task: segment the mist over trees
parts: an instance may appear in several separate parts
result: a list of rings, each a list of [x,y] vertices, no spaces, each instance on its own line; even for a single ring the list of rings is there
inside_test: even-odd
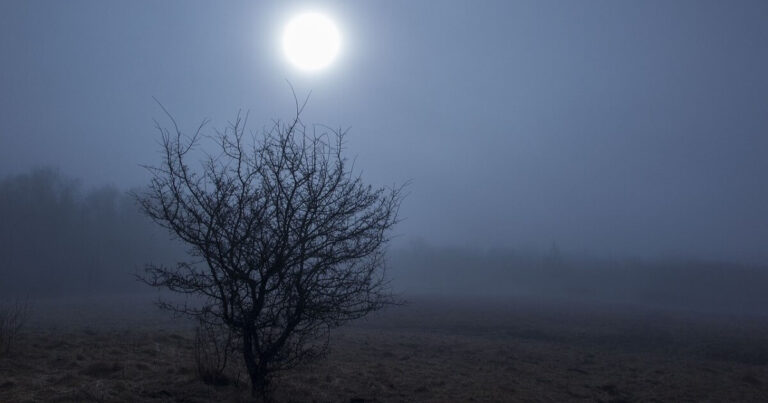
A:
[[[168,261],[184,251],[180,246],[170,241],[167,235],[139,213],[134,201],[123,191],[114,186],[85,188],[77,181],[52,168],[39,168],[30,172],[0,179],[0,291],[5,296],[15,294],[42,296],[73,294],[101,294],[113,292],[147,290],[133,279],[133,273],[142,267],[144,259],[150,257],[159,261]]]
[[[388,250],[387,261],[394,291],[407,295],[421,294],[479,296],[539,296],[619,302],[709,311],[768,314],[768,269],[764,266],[681,258],[644,258],[587,256],[569,252],[566,244],[558,248],[543,246],[541,250],[523,249],[499,249],[485,250],[434,245],[416,242],[406,243]],[[0,297],[150,292],[151,288],[135,280],[134,274],[142,271],[146,262],[173,264],[186,258],[185,246],[171,240],[167,231],[158,227],[142,214],[127,191],[116,186],[85,187],[75,179],[52,168],[41,168],[22,174],[0,177]]]
[[[661,257],[655,258],[617,257],[612,258],[565,252],[554,245],[548,250],[542,251],[507,249],[487,249],[436,246],[421,242],[415,242],[394,252],[390,259],[394,286],[406,294],[419,294],[473,297],[489,297],[524,296],[636,305],[708,312],[768,315],[768,267],[702,259]]]

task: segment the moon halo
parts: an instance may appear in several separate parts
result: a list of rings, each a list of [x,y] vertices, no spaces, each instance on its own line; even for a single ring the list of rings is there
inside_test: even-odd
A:
[[[282,43],[284,54],[288,61],[297,68],[304,71],[317,71],[328,67],[337,57],[341,47],[341,35],[333,20],[323,14],[316,12],[305,12],[292,17],[283,30]]]

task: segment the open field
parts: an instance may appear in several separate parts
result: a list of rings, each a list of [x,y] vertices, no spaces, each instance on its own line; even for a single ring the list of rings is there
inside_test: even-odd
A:
[[[348,402],[353,398],[384,402],[395,401],[601,401],[605,402],[664,401],[768,401],[768,319],[649,310],[624,306],[607,306],[526,299],[469,300],[422,297],[336,331],[329,357],[283,375],[277,380],[278,401]],[[207,386],[196,378],[192,356],[192,327],[185,321],[157,311],[144,296],[47,300],[33,301],[33,318],[14,355],[0,359],[0,402],[167,401],[248,401],[248,386],[243,370],[233,367],[229,386]]]

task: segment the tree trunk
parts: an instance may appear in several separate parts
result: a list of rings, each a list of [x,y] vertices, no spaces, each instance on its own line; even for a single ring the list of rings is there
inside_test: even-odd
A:
[[[253,334],[249,331],[244,331],[243,336],[243,356],[251,383],[251,394],[253,398],[260,398],[265,403],[271,402],[272,398],[269,387],[269,381],[267,372],[265,368],[257,362],[253,349]]]

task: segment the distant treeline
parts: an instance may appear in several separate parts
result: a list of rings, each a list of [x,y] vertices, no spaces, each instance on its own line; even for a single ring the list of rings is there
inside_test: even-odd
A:
[[[396,251],[390,256],[391,275],[395,287],[407,294],[429,294],[465,296],[537,296],[614,303],[621,303],[702,311],[768,315],[768,267],[743,265],[734,263],[677,258],[642,259],[638,258],[605,258],[564,254],[554,247],[550,253],[504,250],[481,251],[469,249],[438,247],[422,243]]]
[[[55,169],[46,168],[0,179],[0,290],[1,294],[55,295],[79,293],[105,293],[146,289],[132,277],[148,261],[169,262],[182,255],[183,249],[172,241],[165,231],[160,229],[139,213],[133,200],[127,193],[112,186],[85,189],[76,181],[61,174]]]
[[[768,314],[768,269],[725,262],[713,262],[679,259],[612,259],[572,255],[553,247],[549,252],[506,250],[481,251],[474,249],[448,248],[419,243],[391,250],[389,254],[389,276],[396,291],[405,294],[437,294],[445,296],[541,296],[667,306],[701,310]],[[148,287],[136,281],[133,275],[147,263],[171,264],[187,259],[183,245],[171,240],[169,234],[140,213],[133,199],[126,191],[110,186],[85,189],[74,180],[53,169],[39,169],[28,173],[0,179],[0,297],[16,294],[35,296],[150,291]]]

